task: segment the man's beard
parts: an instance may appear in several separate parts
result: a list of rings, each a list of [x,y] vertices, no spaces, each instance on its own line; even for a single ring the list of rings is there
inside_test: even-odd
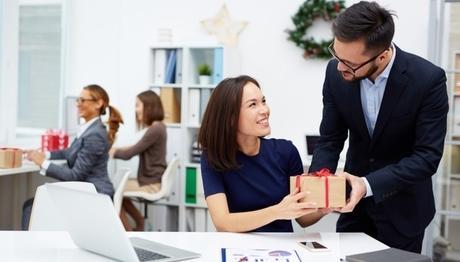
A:
[[[378,66],[374,63],[372,65],[366,73],[367,74],[361,75],[363,76],[356,77],[356,75],[353,75],[353,78],[349,80],[344,78],[343,73],[343,72],[340,72],[343,79],[344,80],[348,82],[350,82],[359,81],[367,78],[372,75],[378,70]],[[351,74],[351,73],[347,71],[344,71],[347,72]]]

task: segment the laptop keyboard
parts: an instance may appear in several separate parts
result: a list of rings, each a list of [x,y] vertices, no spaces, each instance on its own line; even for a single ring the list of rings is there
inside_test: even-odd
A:
[[[169,257],[163,255],[147,250],[135,247],[134,248],[140,261],[148,261],[164,259]]]

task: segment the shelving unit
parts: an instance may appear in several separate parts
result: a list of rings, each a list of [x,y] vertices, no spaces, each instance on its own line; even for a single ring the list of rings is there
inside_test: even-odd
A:
[[[450,98],[450,110],[448,118],[448,128],[445,146],[445,154],[443,162],[444,166],[443,174],[438,180],[439,187],[441,193],[440,198],[441,205],[440,205],[442,217],[440,223],[440,235],[446,239],[454,250],[460,250],[460,52],[450,52],[451,61],[450,66],[446,71],[447,77],[447,82]]]
[[[437,203],[437,216],[435,220],[439,231],[435,233],[448,242],[452,251],[456,252],[460,251],[460,35],[448,30],[444,33],[448,34],[449,44],[443,43],[438,56],[444,58],[444,61],[439,61],[446,71],[448,92],[449,96],[449,108],[447,131],[444,154],[440,168],[442,171],[437,177],[436,197]],[[440,8],[450,9],[450,12],[460,12],[460,5],[451,3],[446,3]],[[452,27],[455,23],[460,23],[460,19],[456,19],[451,13],[450,22]],[[453,253],[449,251],[441,256],[450,257]]]
[[[151,79],[148,87],[159,94],[165,110],[165,120],[168,135],[167,146],[167,162],[176,155],[181,159],[173,194],[170,198],[159,201],[153,216],[155,223],[152,230],[185,231],[210,231],[214,230],[204,199],[199,160],[192,146],[196,146],[196,137],[200,128],[201,118],[212,90],[225,77],[240,74],[239,55],[236,49],[215,45],[202,45],[198,46],[180,45],[150,47],[150,53]],[[202,64],[208,64],[212,69],[211,82],[207,84],[199,84],[198,66]],[[177,226],[165,226],[163,223],[177,219]],[[155,221],[160,221],[158,225]]]

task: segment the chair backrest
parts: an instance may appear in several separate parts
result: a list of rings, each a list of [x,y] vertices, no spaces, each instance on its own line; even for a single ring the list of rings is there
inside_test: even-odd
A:
[[[113,202],[115,207],[116,212],[119,213],[120,211],[123,199],[123,194],[124,188],[129,177],[132,171],[128,168],[119,168],[112,176],[111,174],[110,179],[113,185],[115,190],[113,198]]]
[[[47,190],[46,185],[42,185],[37,188],[35,195],[34,202],[32,208],[29,226],[29,231],[65,231],[66,229],[65,222],[62,217],[62,216],[57,210]],[[97,193],[95,186],[91,183],[87,182],[71,181],[65,182],[57,182],[53,184],[65,187],[88,192]],[[73,203],[69,203],[70,206]]]
[[[124,197],[129,197],[142,198],[149,201],[156,201],[163,198],[168,197],[171,193],[177,174],[177,170],[179,165],[179,158],[175,157],[169,162],[162,176],[161,181],[161,187],[159,191],[155,193],[150,193],[139,191],[130,191],[124,192]]]
[[[170,195],[174,184],[177,172],[178,167],[180,162],[178,157],[174,157],[174,158],[170,160],[167,167],[162,176],[161,181],[161,188],[159,192],[158,193],[162,198]]]

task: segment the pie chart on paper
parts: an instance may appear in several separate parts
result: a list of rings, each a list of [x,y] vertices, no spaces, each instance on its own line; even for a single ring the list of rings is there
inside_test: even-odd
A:
[[[281,257],[286,256],[291,256],[292,254],[290,252],[282,250],[274,250],[269,252],[269,256]]]

